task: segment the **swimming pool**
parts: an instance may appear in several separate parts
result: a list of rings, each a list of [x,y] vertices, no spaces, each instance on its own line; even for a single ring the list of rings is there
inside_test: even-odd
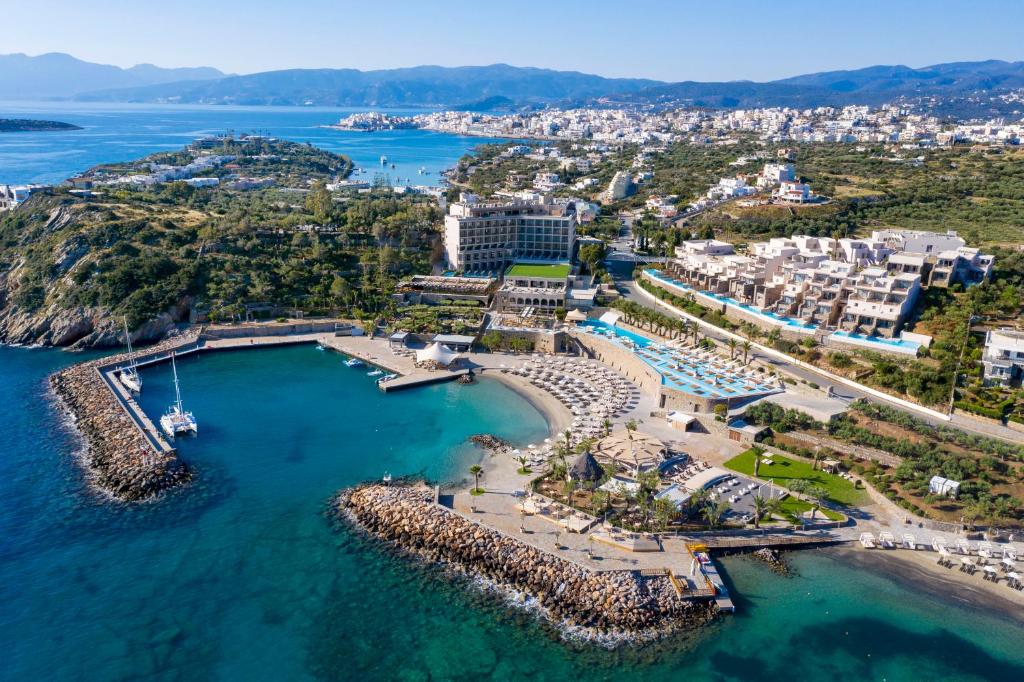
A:
[[[588,320],[577,325],[587,333],[601,336],[634,354],[659,374],[663,385],[672,389],[708,398],[741,398],[780,392],[781,388],[773,383],[769,383],[744,369],[739,361],[731,361],[708,352],[673,348],[631,331],[596,320]]]
[[[870,337],[860,334],[843,331],[836,331],[830,335],[838,341],[855,344],[870,348],[872,347],[881,350],[900,352],[916,356],[918,350],[923,344],[919,342],[902,339],[897,339],[878,337]]]
[[[698,293],[721,303],[738,309],[747,314],[755,316],[768,324],[785,327],[789,330],[798,333],[813,334],[817,331],[818,327],[814,325],[768,311],[763,311],[747,304],[742,303],[730,297],[724,296],[710,292],[697,290],[681,281],[668,277],[653,269],[649,269],[644,272],[662,282],[688,292]]]

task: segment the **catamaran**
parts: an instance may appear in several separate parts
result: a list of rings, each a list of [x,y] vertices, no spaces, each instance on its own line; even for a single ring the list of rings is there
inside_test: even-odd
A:
[[[131,391],[135,393],[141,393],[142,382],[137,369],[137,364],[131,341],[130,334],[127,324],[126,317],[124,317],[124,324],[129,356],[129,366],[120,370],[119,375],[120,381]]]
[[[162,428],[167,435],[172,438],[181,433],[197,433],[197,423],[192,413],[184,411],[182,404],[178,379],[176,370],[175,356],[173,352],[171,356],[176,398],[176,402],[168,408],[167,412],[161,417],[160,422]]]

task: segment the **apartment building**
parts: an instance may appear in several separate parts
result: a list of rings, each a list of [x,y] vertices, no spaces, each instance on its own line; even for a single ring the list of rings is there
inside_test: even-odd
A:
[[[861,271],[852,285],[839,325],[841,329],[870,336],[895,337],[911,311],[921,291],[921,280],[919,275],[906,273],[890,274],[883,268],[873,267]]]
[[[573,254],[577,221],[574,204],[560,204],[517,200],[501,203],[483,203],[470,196],[463,195],[459,202],[451,204],[445,219],[445,249],[448,264],[451,268],[469,273],[501,271],[518,259],[553,261],[569,261]]]
[[[1024,374],[1024,331],[1006,328],[987,331],[982,361],[984,368],[984,381],[989,384],[996,384],[1004,386],[1019,385]]]

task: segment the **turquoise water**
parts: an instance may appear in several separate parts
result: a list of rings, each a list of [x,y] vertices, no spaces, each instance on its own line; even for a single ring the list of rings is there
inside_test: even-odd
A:
[[[454,166],[457,160],[474,147],[489,140],[417,130],[398,130],[369,133],[319,129],[354,111],[329,108],[103,104],[52,102],[0,103],[0,117],[55,119],[83,127],[80,131],[12,133],[0,135],[0,183],[56,183],[97,164],[129,160],[160,151],[177,150],[198,137],[230,131],[237,133],[264,133],[299,142],[309,142],[321,148],[350,156],[358,167],[365,168],[367,172],[352,177],[372,181],[377,173],[386,175],[394,184],[438,185],[440,172]],[[380,166],[380,155],[389,157],[388,168]],[[407,114],[416,112],[395,110],[391,113]],[[422,166],[428,173],[418,174]]]
[[[345,484],[384,473],[422,473],[448,480],[461,478],[476,454],[464,441],[472,432],[493,431],[520,443],[537,440],[545,429],[540,415],[499,383],[447,384],[384,396],[362,370],[345,368],[340,356],[307,347],[214,354],[182,360],[179,366],[184,399],[199,421],[200,437],[181,441],[181,454],[197,467],[198,482],[155,503],[129,507],[105,502],[87,491],[72,458],[75,442],[46,398],[45,375],[75,358],[55,351],[0,348],[0,564],[0,680],[168,680],[443,679],[618,680],[717,679],[896,680],[1024,679],[1024,627],[901,588],[875,573],[852,570],[825,552],[792,555],[800,578],[781,578],[745,558],[724,561],[740,611],[699,634],[642,649],[610,652],[564,644],[530,616],[503,607],[494,599],[388,556],[331,524],[323,514],[330,495]],[[168,367],[145,369],[145,408],[156,415],[172,397]]]

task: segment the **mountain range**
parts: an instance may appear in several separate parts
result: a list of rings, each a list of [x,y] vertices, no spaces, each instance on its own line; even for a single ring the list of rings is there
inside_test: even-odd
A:
[[[265,105],[308,105],[358,107],[421,107],[484,110],[546,105],[629,103],[644,105],[689,105],[719,108],[747,108],[761,106],[805,107],[854,103],[878,104],[904,98],[963,98],[1024,88],[1024,62],[988,61],[946,63],[919,68],[897,65],[814,73],[767,82],[742,81],[669,83],[642,78],[607,78],[586,73],[504,65],[451,67],[431,66],[363,71],[352,69],[292,69],[228,76],[213,68],[165,69],[143,64],[129,69],[87,63],[66,55],[54,53],[35,57],[0,55],[0,99],[69,98],[83,101],[156,102]]]
[[[50,53],[34,56],[17,53],[0,55],[0,100],[65,99],[81,93],[103,89],[126,88],[179,81],[200,81],[206,79],[224,78],[225,74],[216,69],[207,67],[191,68],[163,68],[148,64],[141,64],[125,69],[115,66],[87,62],[63,53]]]

